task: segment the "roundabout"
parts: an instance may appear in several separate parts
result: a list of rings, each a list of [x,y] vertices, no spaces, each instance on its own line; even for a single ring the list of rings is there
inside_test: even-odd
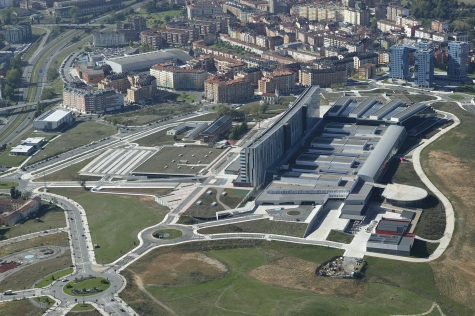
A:
[[[182,232],[182,231],[175,229],[163,229],[155,231],[152,235],[153,237],[159,239],[173,239],[181,237],[183,233]]]
[[[111,283],[108,279],[101,277],[91,276],[86,277],[81,277],[67,283],[63,288],[64,293],[71,296],[89,296],[98,294],[103,292],[109,288]]]

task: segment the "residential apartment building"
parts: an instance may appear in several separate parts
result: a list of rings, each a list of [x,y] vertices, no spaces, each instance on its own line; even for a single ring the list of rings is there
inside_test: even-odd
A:
[[[114,47],[121,46],[125,45],[125,34],[120,32],[99,32],[93,34],[93,45],[95,46],[106,47]]]
[[[447,74],[450,79],[458,80],[462,80],[467,78],[468,70],[468,63],[469,45],[464,42],[449,42],[448,47],[448,55]]]
[[[284,93],[292,91],[295,87],[295,76],[293,72],[285,69],[275,69],[272,73],[268,74],[262,78],[258,82],[258,91],[261,93],[273,93],[277,90]]]
[[[252,84],[240,78],[238,79],[229,79],[222,75],[213,75],[205,81],[205,96],[206,100],[216,103],[231,103],[242,102],[246,100],[251,99],[254,95],[254,89]]]
[[[139,33],[147,29],[146,20],[144,17],[138,16],[133,16],[135,17],[130,17],[127,22],[128,23],[118,22],[117,24],[114,30],[114,31],[119,32],[124,34],[125,38],[126,41],[133,40],[133,41],[139,38]]]
[[[426,87],[430,87],[434,80],[434,67],[435,63],[434,58],[434,49],[428,42],[424,43],[422,42],[415,45],[416,50],[414,54],[415,59],[414,68],[414,73],[415,83],[419,86]]]
[[[188,43],[189,38],[188,31],[177,30],[167,29],[151,29],[140,32],[141,43],[157,49],[160,49],[163,43],[166,42],[170,44],[174,44],[185,45]]]
[[[30,41],[32,35],[31,24],[27,23],[19,23],[18,25],[12,26],[8,26],[5,31],[5,41],[9,43],[22,43]]]
[[[212,1],[204,1],[202,2],[198,2],[186,5],[188,18],[190,20],[198,16],[207,15],[211,15],[219,13],[223,13],[223,10],[219,3]]]
[[[150,75],[137,75],[133,74],[128,76],[128,80],[130,83],[130,88],[127,89],[127,102],[132,103],[140,103],[147,100],[154,98],[157,94],[157,89],[156,78]]]
[[[192,69],[180,68],[172,63],[155,64],[150,70],[151,75],[156,78],[157,86],[177,90],[203,90],[205,80],[208,79],[209,75],[207,71],[200,69]]]
[[[63,88],[63,106],[68,109],[82,113],[101,113],[112,110],[118,109],[124,106],[124,96],[114,89],[108,88],[95,91],[78,89],[67,86]]]
[[[431,22],[431,26],[432,30],[436,31],[437,32],[443,32],[447,30],[448,30],[448,22],[444,21],[434,20]]]
[[[163,41],[162,34],[160,29],[151,29],[140,32],[140,38],[141,42],[143,45],[147,45],[156,49],[160,49],[162,47]]]
[[[390,72],[389,77],[395,79],[400,79],[407,80],[409,77],[409,56],[411,49],[410,47],[402,44],[397,44],[390,47],[390,59],[389,64]]]
[[[102,81],[98,83],[98,88],[101,89],[105,89],[109,88],[114,89],[122,93],[126,93],[128,88],[130,88],[130,83],[127,77],[127,73],[118,73],[116,74],[112,74],[105,77]]]
[[[306,86],[311,86],[318,85],[321,87],[329,87],[334,84],[346,84],[348,75],[348,71],[346,67],[342,66],[318,67],[312,66],[302,67],[302,68],[299,72],[299,81],[301,85]]]
[[[31,215],[37,213],[41,206],[41,197],[35,197],[30,200],[21,200],[17,199],[5,200],[0,200],[0,225],[13,226],[26,219]]]

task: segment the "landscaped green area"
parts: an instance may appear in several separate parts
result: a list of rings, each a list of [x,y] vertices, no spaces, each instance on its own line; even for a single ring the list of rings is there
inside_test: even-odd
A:
[[[184,92],[180,94],[174,94],[168,95],[164,98],[165,100],[180,101],[184,102],[189,101],[194,101],[196,97],[196,95],[195,94],[187,93]]]
[[[6,190],[4,189],[11,189],[9,188],[14,187],[18,186],[18,183],[16,182],[0,181],[0,189]]]
[[[114,124],[127,125],[127,126],[134,125],[132,126],[146,124],[157,121],[164,118],[172,116],[177,114],[181,114],[191,112],[198,110],[199,106],[193,105],[189,103],[185,103],[175,104],[164,103],[133,111],[126,112],[118,114],[108,115],[104,116],[104,120]]]
[[[25,54],[23,54],[22,58],[24,61],[28,61],[32,56],[39,46],[44,34],[46,33],[46,30],[34,27],[32,27],[32,33],[34,37],[35,42],[31,44],[31,45],[28,49]]]
[[[37,281],[42,279],[46,276],[61,270],[66,269],[71,267],[72,263],[70,250],[68,249],[61,256],[29,265],[25,267],[19,272],[10,275],[0,282],[0,293],[10,289],[14,291],[22,290],[34,286]]]
[[[216,212],[225,210],[225,208],[219,203],[217,199],[219,194],[217,190],[213,188],[209,188],[184,212],[180,218],[184,216],[191,216],[201,218],[216,218]],[[211,204],[215,203],[215,205]]]
[[[21,142],[21,139],[24,139],[30,137],[43,137],[48,141],[57,136],[58,135],[50,134],[43,134],[39,133],[31,132],[22,137],[10,145],[6,147],[6,149],[2,151],[0,151],[0,161],[1,161],[0,165],[9,166],[13,167],[14,166],[19,166],[24,160],[28,158],[28,156],[24,156],[10,155],[11,148],[17,145]],[[30,114],[31,117],[34,114]]]
[[[51,234],[44,236],[21,241],[2,246],[0,249],[0,257],[2,257],[15,252],[19,252],[25,250],[36,247],[49,245],[53,245],[65,247],[69,247],[68,234],[65,232],[60,232],[62,233]],[[50,272],[52,273],[61,269],[58,269]],[[35,280],[36,282],[39,278]]]
[[[430,96],[422,94],[407,94],[406,96],[413,102],[415,103],[429,101],[438,99],[436,97],[432,96]]]
[[[464,98],[464,96],[456,94],[453,94],[449,95],[450,100],[451,99],[458,100],[463,100]]]
[[[53,281],[58,280],[65,276],[70,274],[73,272],[73,268],[70,268],[56,272],[55,273],[51,275],[46,277],[37,283],[35,287],[38,288],[44,287],[50,285]]]
[[[418,314],[428,311],[435,300],[440,305],[445,313],[464,315],[471,314],[469,310],[440,294],[435,285],[432,270],[428,264],[418,264],[367,257],[368,265],[362,280],[328,278],[315,276],[315,268],[322,263],[342,254],[341,250],[320,247],[272,242],[238,240],[240,241],[204,242],[187,244],[154,250],[127,268],[124,274],[128,281],[126,289],[119,295],[140,314],[159,314],[162,310],[142,293],[133,281],[134,274],[147,281],[146,290],[178,315],[211,315],[236,314],[281,315],[371,315]],[[158,283],[160,278],[151,280],[146,277],[154,275],[160,268],[157,264],[165,259],[164,255],[182,260],[195,251],[222,262],[231,272],[214,279],[200,283],[181,286]],[[175,278],[181,278],[179,273]]]
[[[351,243],[354,237],[353,235],[347,234],[339,231],[331,230],[329,234],[326,239],[326,240],[331,241],[342,243],[349,244]]]
[[[75,280],[69,282],[63,287],[63,291],[67,294],[73,296],[87,296],[94,295],[106,290],[110,287],[110,282],[105,278],[99,277],[95,277],[89,279],[78,282]],[[102,291],[98,291],[98,289]]]
[[[15,300],[10,302],[0,303],[0,316],[38,316],[44,314],[45,310],[35,305],[28,300]]]
[[[176,16],[180,16],[182,12],[182,10],[171,10],[159,12],[149,13],[147,13],[145,9],[139,9],[137,15],[145,17],[148,21],[152,19],[158,21],[158,20],[163,21],[165,21],[165,16],[169,16],[171,18]]]
[[[234,224],[217,226],[210,227],[198,230],[198,233],[205,234],[235,233],[257,233],[270,234],[283,235],[303,238],[308,225],[308,224],[300,222],[275,221],[267,219],[261,219],[263,220],[248,221]]]
[[[92,157],[75,164],[73,164],[67,167],[52,173],[48,174],[43,178],[43,177],[37,179],[36,181],[72,181],[79,180],[79,177],[78,172],[93,160],[97,157]],[[96,178],[100,180],[100,177]]]
[[[182,236],[182,232],[180,230],[172,229],[162,229],[157,231],[156,231],[152,234],[155,238],[162,239],[174,239],[179,237]]]
[[[142,229],[156,224],[160,222],[168,211],[167,208],[156,203],[153,197],[143,197],[119,195],[113,195],[92,193],[81,188],[49,188],[52,193],[68,197],[76,201],[85,209],[91,234],[93,244],[97,244],[100,247],[95,249],[96,260],[99,264],[112,262],[139,244],[137,235]]]
[[[90,304],[85,304],[79,303],[81,304],[77,304],[70,310],[74,312],[85,311],[93,311],[96,309]],[[82,313],[78,315],[83,315]]]
[[[54,156],[89,143],[112,135],[116,133],[116,128],[111,126],[94,122],[79,122],[77,125],[63,133],[62,135],[51,142],[42,150],[36,153],[28,162],[29,165],[49,157]]]
[[[6,239],[24,235],[30,233],[42,231],[50,229],[66,227],[66,221],[64,211],[60,207],[53,205],[43,204],[35,217],[29,219],[23,223],[15,226],[9,227],[0,227],[0,239]]]
[[[38,303],[41,303],[46,305],[47,309],[55,304],[55,301],[47,296],[41,296],[39,297],[32,298]]]
[[[296,97],[289,96],[285,97],[281,97],[279,103],[275,104],[265,105],[265,106],[260,103],[260,101],[256,101],[245,104],[238,110],[244,112],[247,118],[258,120],[269,118],[281,113],[285,112],[287,110],[290,103],[296,100]]]

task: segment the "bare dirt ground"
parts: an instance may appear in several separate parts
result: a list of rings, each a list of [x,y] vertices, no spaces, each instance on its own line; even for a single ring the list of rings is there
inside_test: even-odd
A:
[[[449,199],[452,203],[455,210],[456,226],[453,238],[450,246],[442,257],[431,265],[435,272],[434,276],[438,288],[443,295],[446,295],[459,302],[475,310],[475,300],[473,300],[473,293],[475,293],[475,263],[473,259],[475,252],[475,232],[473,228],[475,224],[474,202],[475,190],[473,183],[475,172],[465,162],[447,152],[441,151],[433,151],[429,153],[429,159],[423,162],[424,168],[428,175],[431,179],[436,178],[439,183],[434,183]]]
[[[217,260],[200,253],[195,252],[189,253],[184,253],[175,252],[160,255],[142,269],[134,271],[137,276],[146,282],[145,286],[187,286],[210,281],[224,276],[228,271],[227,267]]]
[[[315,263],[296,258],[285,257],[259,267],[249,272],[250,276],[266,283],[281,287],[309,291],[316,293],[330,295],[336,295],[342,297],[348,297],[355,298],[365,293],[367,287],[365,283],[342,279],[317,277],[315,273],[316,266]]]

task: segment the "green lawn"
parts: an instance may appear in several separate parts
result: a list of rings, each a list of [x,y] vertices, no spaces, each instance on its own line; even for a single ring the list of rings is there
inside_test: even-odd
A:
[[[54,305],[55,303],[55,301],[47,296],[42,296],[33,298],[37,303],[45,303],[48,308]]]
[[[342,243],[349,244],[351,243],[354,237],[353,235],[345,234],[345,233],[333,230],[331,230],[326,240],[331,241]]]
[[[66,227],[66,221],[64,211],[59,207],[52,205],[44,204],[38,213],[37,217],[28,220],[24,223],[11,227],[0,227],[0,239],[6,239],[24,235],[27,234],[47,230],[54,228],[61,228]]]
[[[172,229],[162,229],[157,231],[156,231],[152,234],[155,238],[164,239],[174,239],[179,237],[182,236],[182,232],[180,230]],[[170,235],[167,237],[166,237],[167,235],[166,234]]]
[[[90,279],[76,283],[73,281],[68,282],[63,288],[63,291],[67,294],[73,296],[85,296],[96,295],[97,293],[96,292],[92,293],[89,293],[75,294],[71,291],[76,290],[82,291],[84,289],[89,290],[93,288],[98,288],[102,290],[102,291],[107,290],[110,286],[110,281],[108,281],[104,278],[100,277],[95,277],[97,278]],[[108,283],[103,283],[103,281],[105,281]]]
[[[82,304],[77,304],[70,310],[73,311],[77,311],[75,312],[84,311],[92,311],[96,309],[91,305],[86,303],[87,304],[84,304],[80,303]],[[82,315],[82,312],[81,314],[78,315]]]
[[[10,182],[4,181],[0,181],[0,189],[11,189],[9,188],[18,186],[18,183],[16,182]]]
[[[78,202],[85,209],[91,233],[93,244],[98,244],[100,248],[95,248],[96,261],[99,263],[110,263],[139,244],[137,236],[138,232],[145,228],[156,224],[160,222],[168,211],[166,207],[160,205],[150,198],[120,195],[94,194],[81,188],[52,188],[49,190],[53,193],[66,196]]]
[[[0,316],[35,316],[42,315],[46,310],[38,307],[32,303],[28,300],[16,300],[0,304]]]
[[[147,22],[152,23],[151,19],[165,21],[165,16],[169,16],[172,17],[176,16],[180,16],[182,10],[172,10],[154,13],[147,13],[144,9],[140,9],[137,14],[138,15],[144,17],[148,20],[151,20]]]
[[[93,122],[80,122],[80,123],[67,131],[47,145],[44,149],[40,151],[29,160],[27,164],[32,164],[41,160],[47,157],[53,156],[70,150],[100,139],[107,137],[116,133],[116,128],[111,126]]]
[[[44,177],[44,180],[49,181],[74,181],[78,179],[79,179],[79,177],[78,172],[93,160],[97,157],[91,157],[93,158],[86,159],[78,163],[74,164],[71,165],[58,171],[48,174]],[[43,181],[43,177],[36,179],[37,182]],[[100,177],[96,178],[99,179]]]
[[[46,134],[36,133],[32,131],[32,132],[25,135],[10,145],[3,151],[0,152],[0,165],[13,166],[19,166],[24,160],[28,158],[28,156],[22,156],[10,155],[10,152],[11,148],[17,145],[22,141],[20,140],[30,137],[44,137],[48,141],[57,136],[53,134]]]
[[[449,95],[450,100],[451,99],[458,100],[463,100],[465,97],[461,95],[455,94],[451,94],[453,95]]]
[[[191,101],[195,100],[196,96],[195,94],[182,93],[180,94],[175,94],[169,95],[165,97],[165,100],[180,101]]]
[[[73,272],[73,268],[70,268],[56,272],[55,273],[51,275],[46,277],[37,283],[35,287],[38,288],[44,287],[49,285],[54,281],[60,279],[65,276],[70,274]]]
[[[314,271],[318,265],[342,254],[341,250],[321,247],[290,244],[274,242],[228,241],[227,244],[212,242],[186,245],[188,251],[199,251],[203,248],[205,254],[215,258],[224,263],[231,271],[222,278],[191,286],[177,287],[152,284],[146,287],[147,291],[179,315],[237,315],[241,314],[266,315],[368,315],[416,314],[428,311],[433,301],[403,287],[388,284],[384,281],[373,281],[341,280],[314,276]],[[146,314],[147,303],[132,296],[130,288],[120,296],[139,313]],[[133,271],[141,271],[158,253],[164,253],[162,249],[153,251],[129,267]],[[410,279],[416,284],[419,279],[415,274],[399,276],[407,271],[401,270],[398,275],[403,281]],[[254,278],[262,276],[265,282]],[[130,281],[131,274],[124,273]],[[177,251],[185,252],[178,247]],[[302,268],[303,263],[307,268]]]

